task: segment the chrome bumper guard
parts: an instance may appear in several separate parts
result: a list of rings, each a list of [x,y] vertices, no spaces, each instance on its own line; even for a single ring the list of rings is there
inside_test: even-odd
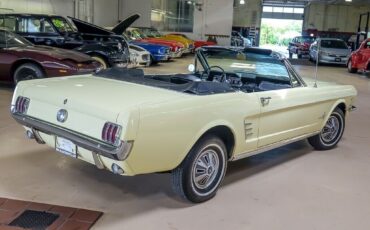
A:
[[[79,147],[83,148],[92,152],[112,159],[117,160],[123,161],[127,158],[132,146],[132,142],[123,142],[118,146],[111,145],[104,142],[100,140],[95,139],[80,133],[75,132],[71,130],[63,128],[47,122],[16,112],[17,113],[12,113],[12,117],[19,123],[24,126],[30,128],[37,138],[35,138],[37,142],[42,144],[43,141],[38,133],[39,132],[60,137],[67,139],[71,141]]]

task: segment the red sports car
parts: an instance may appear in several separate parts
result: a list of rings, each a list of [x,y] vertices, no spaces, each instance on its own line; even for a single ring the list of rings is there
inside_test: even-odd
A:
[[[356,51],[352,52],[347,64],[348,70],[351,73],[355,73],[359,71],[365,72],[370,71],[370,38],[366,39],[368,40],[363,41],[360,47]]]
[[[6,30],[0,29],[0,82],[12,82],[15,84],[20,81],[48,77],[66,76],[69,75],[89,73],[99,70],[102,65],[95,61],[88,56],[84,54],[74,51],[44,46],[38,46],[34,45],[22,37]]]

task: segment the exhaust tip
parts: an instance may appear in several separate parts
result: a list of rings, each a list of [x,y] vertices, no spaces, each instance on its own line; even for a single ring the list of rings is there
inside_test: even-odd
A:
[[[35,139],[35,136],[33,132],[29,130],[27,130],[26,133],[26,137],[29,139]]]
[[[124,174],[124,170],[119,166],[117,164],[113,163],[111,167],[113,173],[116,174],[120,175]]]

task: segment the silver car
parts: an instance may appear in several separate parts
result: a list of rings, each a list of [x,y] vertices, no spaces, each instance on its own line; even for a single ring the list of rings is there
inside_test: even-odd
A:
[[[342,39],[328,38],[318,38],[315,42],[311,44],[309,52],[309,58],[312,62],[317,60],[317,56],[318,44],[319,46],[319,55],[318,59],[319,63],[338,64],[346,65],[349,57],[351,53],[351,50],[347,45]]]

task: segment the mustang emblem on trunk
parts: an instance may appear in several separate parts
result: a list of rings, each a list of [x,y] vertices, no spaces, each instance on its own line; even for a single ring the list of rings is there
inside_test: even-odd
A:
[[[61,122],[62,123],[63,123],[67,120],[68,114],[67,110],[63,109],[60,109],[57,113],[57,121]]]

